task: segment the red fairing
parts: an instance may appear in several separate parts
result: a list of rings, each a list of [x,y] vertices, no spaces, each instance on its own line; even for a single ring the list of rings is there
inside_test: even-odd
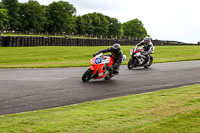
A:
[[[101,71],[103,69],[104,63],[99,64],[95,64],[95,57],[90,60],[91,64],[94,68],[94,69],[98,69],[96,70]],[[110,57],[106,57],[106,58],[110,58],[110,62],[109,62],[108,66],[111,66],[113,64],[114,60]],[[91,68],[91,70],[92,70],[92,69]]]
[[[92,70],[95,70],[95,68],[91,65],[89,68]]]
[[[94,67],[99,71],[101,71],[103,68],[104,64],[95,64]]]
[[[95,63],[94,62],[95,58],[94,56],[91,60],[90,58],[90,62],[93,66]]]
[[[94,74],[98,71],[97,70],[94,65],[96,64],[94,62],[95,58],[96,57],[92,58],[91,61],[90,59],[91,65],[89,68],[94,71],[93,72]]]
[[[110,58],[110,61],[108,65],[110,68],[111,64],[112,66],[114,62],[113,58]]]
[[[137,53],[143,50],[141,49],[137,51],[134,51],[134,53]]]
[[[106,77],[108,74],[109,73],[105,73],[106,71],[107,70],[103,70],[103,68],[105,64],[105,63],[96,64],[95,61],[96,57],[95,57],[90,60],[91,66],[89,67],[92,71],[93,69],[93,74],[97,74],[95,73],[98,72],[98,75],[102,75],[95,78],[98,79]],[[114,62],[114,60],[110,57],[107,56],[106,59],[110,59],[109,63],[108,64],[109,68]]]

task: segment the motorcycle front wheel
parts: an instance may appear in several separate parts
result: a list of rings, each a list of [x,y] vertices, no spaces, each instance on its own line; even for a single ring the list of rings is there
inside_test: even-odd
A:
[[[85,72],[82,77],[82,81],[85,82],[87,82],[92,79],[93,71],[94,70],[89,69],[86,71]]]
[[[136,59],[131,57],[128,63],[128,69],[132,69],[137,66],[137,62]]]

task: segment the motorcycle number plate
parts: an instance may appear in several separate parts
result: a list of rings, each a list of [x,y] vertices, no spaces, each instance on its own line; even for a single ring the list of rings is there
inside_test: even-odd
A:
[[[110,58],[104,60],[102,60],[102,63],[109,63],[110,62]]]
[[[94,62],[96,63],[94,64],[98,64],[102,63],[102,62],[100,58],[96,58]]]

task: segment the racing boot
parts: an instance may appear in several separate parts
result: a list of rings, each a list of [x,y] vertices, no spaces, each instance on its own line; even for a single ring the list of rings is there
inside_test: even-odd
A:
[[[113,67],[111,65],[110,68],[107,64],[106,66],[106,70],[107,70],[111,73],[113,69]]]
[[[146,59],[147,60],[145,64],[145,65],[149,65],[150,61],[150,56],[148,55],[147,54]]]
[[[119,67],[113,70],[113,74],[118,75],[119,73]]]

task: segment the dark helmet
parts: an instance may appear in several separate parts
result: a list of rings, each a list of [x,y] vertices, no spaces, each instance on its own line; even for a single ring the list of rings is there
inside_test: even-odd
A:
[[[112,46],[114,49],[114,51],[118,52],[122,49],[121,48],[120,44],[116,43]]]

